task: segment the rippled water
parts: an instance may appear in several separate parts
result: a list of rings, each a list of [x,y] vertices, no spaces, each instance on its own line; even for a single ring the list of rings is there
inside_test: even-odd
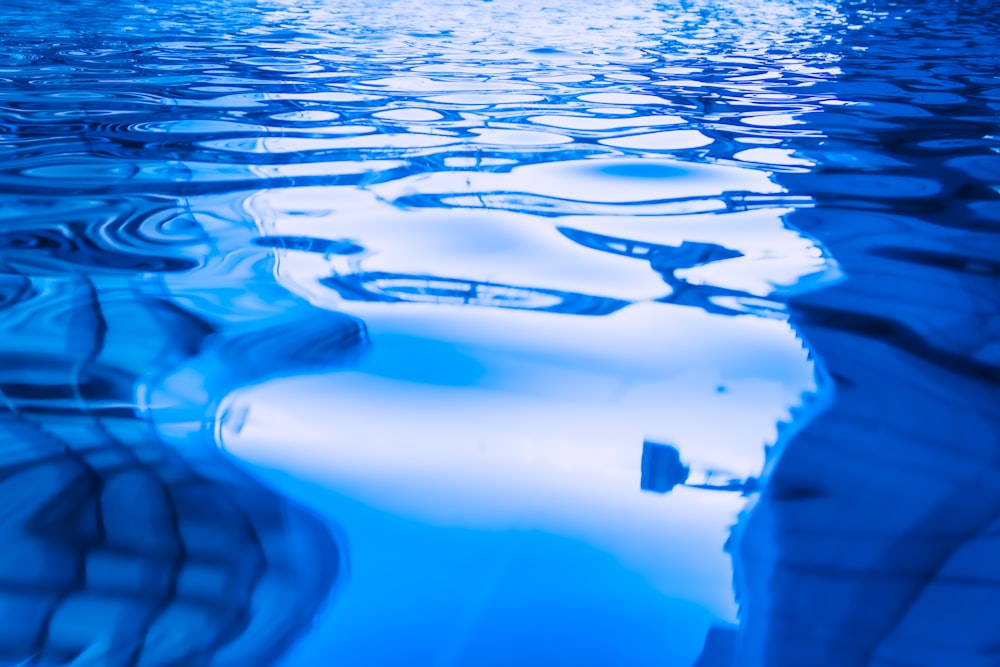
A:
[[[986,3],[789,0],[529,3],[517,0],[421,2],[230,0],[32,3],[8,0],[0,7],[0,523],[0,662],[47,665],[698,665],[996,665],[996,537],[1000,427],[1000,155],[1000,12]]]

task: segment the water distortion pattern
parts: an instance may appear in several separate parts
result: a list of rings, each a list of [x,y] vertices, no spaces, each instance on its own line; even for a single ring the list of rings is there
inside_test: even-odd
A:
[[[0,663],[50,665],[612,665],[993,664],[991,535],[997,415],[997,15],[988,5],[797,0],[561,3],[547,8],[516,0],[409,3],[243,1],[7,3],[0,8],[0,525]]]

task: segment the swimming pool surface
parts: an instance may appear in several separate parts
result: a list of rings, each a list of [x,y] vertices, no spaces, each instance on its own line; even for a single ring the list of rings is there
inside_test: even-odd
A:
[[[993,666],[1000,663],[1000,9],[989,2],[849,0],[439,0],[145,0],[1,1],[0,25],[0,666],[151,667],[459,666]]]

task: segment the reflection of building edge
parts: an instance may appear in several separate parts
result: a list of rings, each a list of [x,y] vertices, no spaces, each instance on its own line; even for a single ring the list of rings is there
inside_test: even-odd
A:
[[[668,493],[680,484],[690,488],[716,491],[737,492],[745,495],[756,490],[758,481],[754,478],[740,479],[727,472],[711,469],[696,470],[693,475],[691,467],[682,462],[680,452],[672,445],[644,441],[641,458],[640,488],[644,491],[659,493]]]
[[[824,361],[836,388],[836,402],[789,440],[760,496],[733,536],[733,548],[743,623],[738,665],[860,667],[868,665],[996,665],[998,609],[996,522],[999,517],[1000,369],[980,352],[998,343],[996,317],[1000,304],[993,265],[999,251],[994,224],[971,213],[968,200],[997,201],[987,185],[950,168],[955,154],[987,156],[984,136],[997,133],[996,115],[974,74],[996,60],[996,37],[985,38],[977,22],[995,9],[983,1],[953,7],[915,6],[910,14],[889,6],[885,19],[854,18],[862,29],[844,33],[842,73],[827,89],[865,107],[827,107],[808,121],[828,135],[812,154],[828,165],[813,173],[780,177],[793,192],[815,194],[818,209],[793,213],[791,222],[825,244],[849,277],[844,284],[791,300],[792,320]],[[926,84],[894,66],[917,62],[948,69],[955,56],[963,71],[961,91],[965,101],[943,114],[909,115],[889,123],[875,113],[884,99],[910,101],[943,81],[928,77]],[[890,213],[885,200],[893,178],[918,180],[929,177],[942,187],[939,195],[900,200]],[[833,158],[872,150],[876,145],[884,165],[839,166]],[[872,183],[886,182],[885,193],[845,191],[851,176]],[[953,149],[921,150],[917,142],[955,142]],[[948,41],[967,29],[986,43]]]
[[[643,443],[641,466],[641,478],[640,485],[643,490],[661,493],[670,492],[677,484],[682,484],[687,480],[690,469],[681,462],[678,450],[670,445],[647,442]]]
[[[410,302],[495,307],[579,315],[600,316],[610,314],[628,305],[627,301],[568,292],[514,286],[496,283],[418,275],[373,272],[334,276],[321,280],[322,284],[333,289],[345,300],[396,303]]]
[[[743,256],[740,252],[716,244],[686,241],[677,247],[640,242],[635,240],[609,236],[561,226],[559,232],[580,245],[602,252],[648,261],[652,269],[657,272],[672,289],[671,293],[657,301],[674,305],[695,307],[710,313],[721,315],[737,315],[746,312],[721,305],[715,300],[720,297],[748,298],[752,296],[745,292],[709,285],[693,285],[676,276],[676,271]]]
[[[405,274],[386,272],[358,272],[347,274],[336,274],[320,280],[321,284],[334,290],[345,300],[393,303],[427,303],[493,307],[567,314],[599,316],[610,314],[628,305],[629,301],[570,292],[425,274]],[[568,239],[591,249],[647,261],[672,289],[671,293],[657,301],[675,305],[692,306],[713,314],[734,315],[746,312],[721,305],[714,300],[719,297],[751,298],[746,292],[707,285],[693,285],[675,276],[675,271],[742,256],[738,251],[708,243],[685,242],[678,246],[664,246],[566,228],[557,228]],[[276,236],[255,238],[256,245],[329,255],[353,255],[365,249],[350,241],[299,237]]]

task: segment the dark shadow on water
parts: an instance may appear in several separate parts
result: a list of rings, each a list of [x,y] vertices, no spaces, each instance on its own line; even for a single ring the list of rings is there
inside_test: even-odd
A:
[[[802,151],[820,163],[812,173],[778,177],[793,193],[815,195],[817,208],[794,213],[788,222],[820,240],[841,265],[848,279],[837,286],[791,300],[792,320],[826,368],[836,389],[832,406],[787,443],[757,503],[737,531],[735,557],[743,623],[738,665],[798,666],[803,665],[996,665],[1000,660],[1000,369],[1000,284],[995,267],[1000,251],[998,116],[1000,109],[1000,32],[983,30],[983,21],[996,27],[1000,16],[992,3],[867,3],[856,7],[888,12],[874,22],[853,14],[861,29],[844,32],[842,73],[825,91],[852,103],[803,117],[827,137]]]
[[[0,661],[4,664],[73,665],[270,665],[309,624],[345,569],[345,545],[336,543],[328,526],[296,504],[276,494],[219,453],[211,439],[193,439],[180,449],[163,443],[135,391],[140,378],[191,359],[195,369],[225,363],[241,371],[204,380],[207,393],[226,392],[219,382],[246,382],[297,364],[296,354],[314,363],[318,345],[294,333],[260,332],[230,344],[205,323],[165,301],[109,286],[110,276],[41,275],[26,276],[11,265],[3,265],[3,355],[0,370],[0,530]],[[352,320],[342,317],[335,328],[324,328],[326,347],[355,346],[363,333]],[[198,420],[211,416],[211,402],[192,412],[175,399],[173,407]],[[154,391],[153,401],[168,400],[167,391]],[[134,267],[113,261],[114,270],[131,271]]]

